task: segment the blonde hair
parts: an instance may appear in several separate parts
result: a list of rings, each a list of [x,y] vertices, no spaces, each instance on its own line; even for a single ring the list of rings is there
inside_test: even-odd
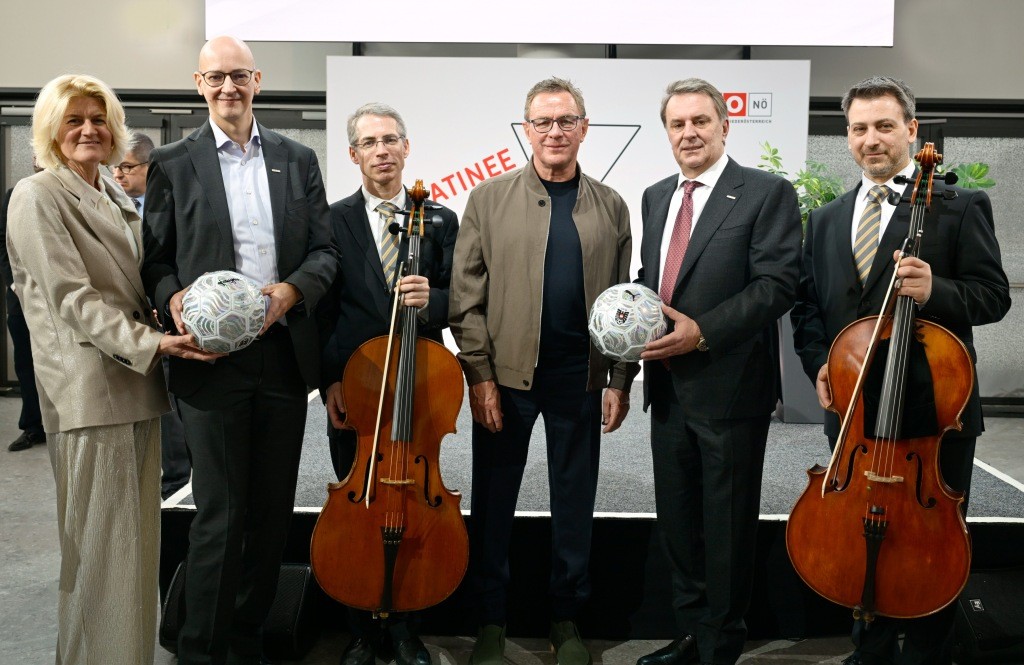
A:
[[[114,92],[102,80],[86,75],[62,75],[48,82],[41,90],[37,98],[32,117],[32,144],[34,154],[39,165],[45,168],[54,168],[66,162],[57,140],[62,121],[71,100],[78,97],[91,97],[99,100],[105,110],[107,127],[112,135],[112,150],[103,164],[119,163],[127,149],[130,139],[129,131],[126,126],[124,109]]]

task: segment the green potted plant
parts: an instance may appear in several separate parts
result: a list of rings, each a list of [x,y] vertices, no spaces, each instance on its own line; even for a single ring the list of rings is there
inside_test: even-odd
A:
[[[839,178],[829,173],[827,165],[808,159],[805,168],[797,172],[796,176],[791,179],[783,167],[779,152],[766,141],[760,145],[764,152],[758,167],[785,178],[792,183],[797,193],[802,222],[805,226],[810,211],[822,206],[840,196],[845,190]]]

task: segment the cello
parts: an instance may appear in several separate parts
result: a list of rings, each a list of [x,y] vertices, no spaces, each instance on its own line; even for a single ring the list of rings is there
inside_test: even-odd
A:
[[[444,487],[439,468],[440,441],[445,434],[453,433],[463,397],[463,374],[455,356],[440,343],[418,337],[417,308],[402,304],[399,290],[394,288],[389,335],[371,339],[359,346],[345,366],[341,387],[347,411],[346,424],[357,431],[357,451],[351,472],[343,481],[328,485],[328,496],[315,526],[310,545],[311,565],[317,581],[329,596],[350,607],[369,611],[384,619],[392,612],[414,611],[433,606],[448,597],[462,581],[468,562],[468,536],[460,508],[461,494]],[[412,210],[398,212],[407,218],[405,227],[393,222],[389,231],[408,235],[408,260],[399,267],[398,275],[418,272],[420,242],[427,224],[440,225],[440,217],[425,220],[427,191],[419,179],[408,193]]]
[[[916,618],[937,612],[957,598],[969,575],[972,544],[962,510],[963,494],[946,486],[939,469],[939,449],[944,432],[961,429],[960,416],[973,390],[973,363],[964,343],[941,325],[915,317],[917,306],[910,296],[898,295],[899,283],[895,267],[880,315],[852,322],[836,338],[828,354],[828,379],[834,401],[828,408],[841,416],[841,428],[827,469],[817,465],[808,471],[809,484],[791,511],[786,532],[787,550],[795,570],[810,588],[828,600],[852,609],[854,618],[870,622],[878,615],[899,618]],[[915,157],[921,165],[912,192],[910,233],[903,243],[901,258],[918,255],[933,194],[934,167],[943,159],[928,142]],[[944,199],[956,198],[953,189],[940,192]],[[956,181],[954,174],[940,176],[948,185]],[[888,199],[895,205],[902,199],[896,191]]]

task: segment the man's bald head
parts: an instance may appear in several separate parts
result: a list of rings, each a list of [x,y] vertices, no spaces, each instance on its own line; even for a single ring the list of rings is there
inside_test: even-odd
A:
[[[240,60],[245,62],[248,69],[255,69],[254,57],[248,45],[243,41],[235,37],[227,35],[211,38],[202,48],[199,55],[199,72],[208,71],[210,62],[226,55],[235,55]]]
[[[260,92],[261,73],[255,66],[253,54],[245,42],[230,36],[219,36],[208,41],[201,50],[199,56],[199,69],[193,74],[197,89],[207,102],[212,120],[234,140],[240,143],[246,142],[252,126],[252,107],[253,97]]]

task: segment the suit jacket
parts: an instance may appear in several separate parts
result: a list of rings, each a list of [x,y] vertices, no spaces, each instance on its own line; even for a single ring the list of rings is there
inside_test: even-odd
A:
[[[730,158],[695,224],[669,305],[696,321],[709,347],[709,352],[694,351],[669,358],[670,374],[659,361],[646,363],[645,405],[665,398],[661,391],[671,389],[685,414],[710,419],[753,417],[770,413],[777,406],[779,373],[777,320],[792,306],[796,290],[800,241],[800,219],[794,187],[784,179],[757,169],[742,167]],[[661,278],[660,250],[671,197],[678,184],[678,173],[646,189],[642,201],[643,233],[639,281],[658,293]]]
[[[212,128],[208,121],[186,138],[151,152],[145,202],[144,240],[147,253],[141,275],[154,304],[166,316],[170,297],[208,271],[236,269],[229,209]],[[331,284],[337,269],[337,254],[331,243],[327,204],[319,165],[314,150],[258,125],[269,186],[280,280],[298,287],[304,299],[287,313],[287,323],[298,364],[306,385],[319,386],[319,342],[313,309]],[[182,397],[192,393],[212,375],[215,365],[170,359],[169,389]]]
[[[324,342],[322,361],[322,389],[340,380],[347,361],[357,347],[373,337],[387,334],[391,312],[391,296],[384,278],[378,247],[375,245],[365,207],[365,199],[361,189],[330,206],[330,219],[334,240],[344,258],[328,295],[321,301],[317,315],[321,322],[321,335]],[[420,335],[441,342],[443,328],[447,326],[449,293],[454,248],[458,231],[458,216],[446,207],[432,213],[441,215],[442,224],[439,228],[427,227],[421,243],[420,274],[428,277],[431,289],[425,320],[421,317],[419,325]],[[408,238],[403,236],[399,249],[399,257],[405,257],[408,252]]]
[[[46,170],[19,182],[11,198],[7,243],[16,287],[30,331],[34,365],[45,431],[50,433],[92,426],[123,424],[157,417],[169,409],[162,373],[153,369],[158,366],[156,352],[162,333],[157,332],[139,272],[139,263],[131,249],[122,225],[113,221],[100,193],[67,167]],[[140,219],[133,205],[113,179],[100,176],[105,193],[119,206],[141,252]]]
[[[898,205],[879,243],[869,276],[861,288],[852,259],[851,238],[854,204],[859,192],[859,186],[808,215],[798,296],[792,315],[795,346],[807,375],[814,381],[821,366],[825,364],[831,344],[846,325],[860,318],[879,314],[895,266],[892,257],[910,231],[910,205]],[[1001,265],[990,200],[983,191],[953,188],[958,197],[948,201],[936,194],[932,199],[932,211],[927,214],[919,257],[930,265],[933,277],[932,295],[916,315],[943,325],[962,341],[976,361],[972,326],[999,321],[1010,307],[1008,280]],[[974,389],[964,413],[962,436],[977,436],[984,429],[976,377]],[[838,434],[839,416],[827,411],[825,430],[830,437]]]

